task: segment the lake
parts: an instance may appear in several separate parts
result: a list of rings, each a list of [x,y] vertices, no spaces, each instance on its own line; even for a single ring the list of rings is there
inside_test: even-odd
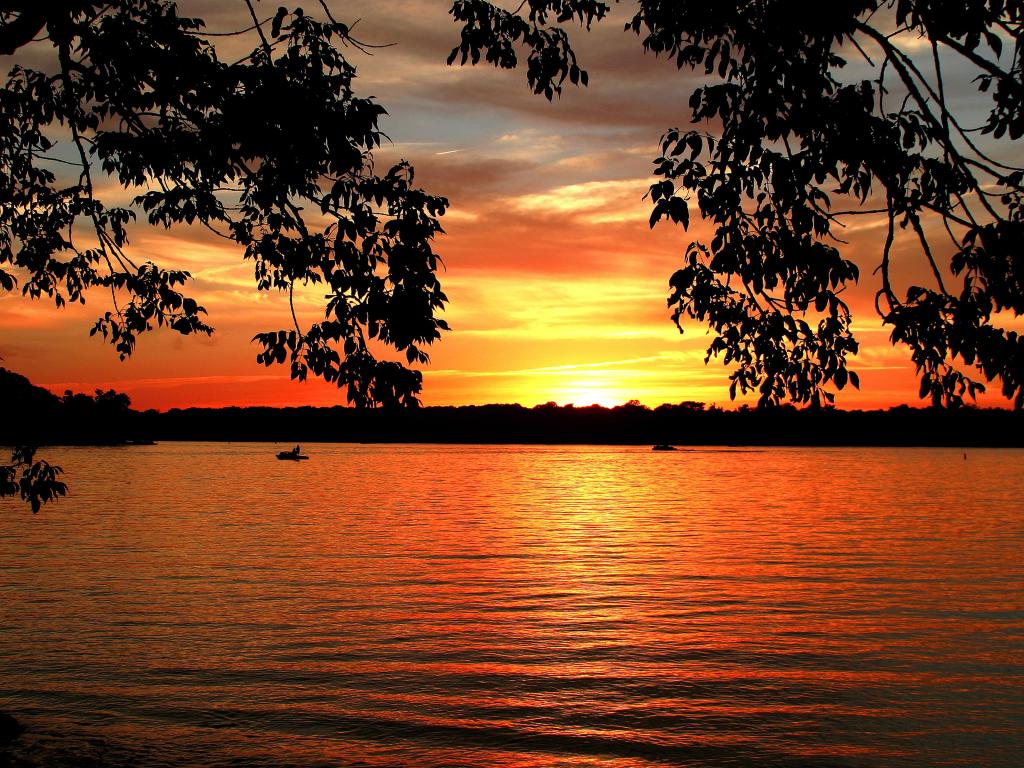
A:
[[[310,462],[277,462],[275,444],[168,443],[134,448],[54,448],[42,454],[65,468],[72,495],[36,515],[10,499],[0,504],[0,706],[30,727],[17,752],[44,766],[494,766],[531,768],[685,766],[1020,766],[1024,747],[1024,450],[937,449],[689,449],[655,454],[649,447],[549,446],[309,445]]]

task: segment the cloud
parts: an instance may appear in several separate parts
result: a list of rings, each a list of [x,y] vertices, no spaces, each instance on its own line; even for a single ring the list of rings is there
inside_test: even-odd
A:
[[[640,200],[650,186],[651,179],[628,179],[611,181],[593,181],[559,187],[548,191],[520,196],[509,201],[517,210],[529,213],[540,213],[551,216],[602,211],[613,205],[621,207],[624,203],[631,210],[639,208]]]
[[[423,399],[429,403],[526,402],[640,399],[649,404],[690,399],[728,404],[726,367],[702,364],[709,337],[703,325],[688,324],[682,336],[668,317],[667,282],[690,240],[709,240],[710,227],[695,217],[689,230],[663,224],[649,229],[650,202],[643,200],[662,131],[689,123],[689,93],[703,78],[643,53],[640,39],[621,30],[633,11],[615,3],[609,18],[590,32],[570,30],[582,64],[590,73],[590,88],[568,87],[552,104],[528,91],[524,68],[506,72],[489,66],[449,67],[443,62],[460,34],[442,0],[352,0],[332,5],[367,43],[396,45],[366,54],[349,48],[350,61],[358,68],[357,95],[374,95],[389,111],[382,126],[392,141],[375,152],[378,169],[405,157],[415,165],[417,185],[452,202],[436,247],[447,267],[440,277],[451,302],[445,315],[455,330],[432,348]],[[132,254],[191,271],[196,279],[187,287],[209,310],[218,334],[211,340],[160,332],[142,339],[135,357],[123,365],[109,348],[86,334],[95,317],[109,307],[109,296],[91,295],[87,306],[60,311],[13,296],[0,297],[0,351],[6,364],[41,382],[126,389],[141,407],[238,404],[335,404],[343,401],[336,388],[315,381],[302,386],[289,382],[286,369],[258,367],[251,338],[259,330],[287,325],[290,315],[281,293],[259,293],[240,249],[198,226],[155,229],[140,223],[131,228]],[[861,266],[862,283],[845,294],[854,309],[862,351],[853,366],[862,373],[863,392],[844,391],[841,405],[916,402],[915,376],[904,349],[893,349],[872,305],[885,218],[858,215],[839,235],[850,242],[839,248]],[[244,5],[231,0],[181,0],[181,13],[205,17],[211,30],[226,31],[249,26]],[[899,232],[892,275],[902,288],[931,274],[908,232]],[[949,63],[947,88],[958,109],[980,116],[992,99],[971,86],[966,68]],[[253,34],[216,40],[223,60],[233,60],[257,45]],[[322,285],[298,292],[300,321],[314,320],[322,305]],[[870,77],[870,69],[850,51],[846,78]],[[107,180],[101,187],[110,200],[126,200],[132,193]],[[27,52],[26,63],[43,62],[49,54],[44,43]],[[1024,319],[1005,319],[1007,326],[1020,329]]]

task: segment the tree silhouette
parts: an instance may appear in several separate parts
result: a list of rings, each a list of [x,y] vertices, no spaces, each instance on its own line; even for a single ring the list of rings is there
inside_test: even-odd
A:
[[[143,0],[109,3],[96,0],[0,0],[0,54],[12,54],[32,43],[32,60],[48,55],[48,63],[37,70],[16,63],[0,93],[0,289],[56,303],[84,302],[90,289],[102,289],[110,305],[91,329],[113,345],[122,359],[131,354],[141,334],[163,325],[180,334],[211,333],[202,304],[183,292],[190,274],[143,260],[129,245],[129,228],[140,213],[150,225],[202,225],[234,244],[253,266],[257,290],[287,292],[292,309],[289,328],[257,333],[259,363],[289,363],[292,378],[303,380],[311,373],[336,384],[357,405],[415,405],[423,376],[406,365],[427,362],[426,349],[448,327],[437,315],[446,300],[437,278],[438,259],[431,246],[448,203],[415,187],[413,167],[404,161],[378,173],[372,154],[384,138],[377,123],[385,108],[353,92],[354,69],[344,50],[365,48],[321,1],[321,20],[300,10],[282,9],[262,20],[250,0],[240,0],[239,8],[248,13],[259,45],[239,61],[222,61],[202,19],[180,17],[173,2]],[[291,301],[297,285],[321,284],[325,296],[323,321],[301,328]],[[98,195],[100,177],[108,177],[135,195],[130,206],[106,205]],[[394,362],[381,353],[391,348],[404,362]]]
[[[848,217],[870,213],[885,217],[885,234],[874,273],[879,274],[875,305],[894,342],[908,346],[921,380],[920,396],[954,406],[985,388],[982,380],[997,382],[1018,409],[1024,406],[1024,339],[1002,320],[1024,312],[1024,169],[1015,162],[1014,144],[1024,133],[1024,60],[1021,43],[1024,3],[1001,0],[903,0],[808,3],[783,0],[700,2],[638,0],[626,29],[640,36],[643,48],[707,77],[689,98],[693,128],[666,131],[653,171],[651,227],[663,219],[688,227],[692,202],[715,230],[710,243],[690,242],[680,269],[671,276],[669,304],[679,329],[687,317],[707,323],[714,332],[706,360],[720,356],[732,367],[730,393],[757,391],[761,404],[833,402],[836,390],[860,383],[847,361],[858,350],[843,290],[860,278],[858,266],[841,254],[841,229]],[[527,79],[534,91],[552,100],[566,82],[586,85],[589,77],[577,61],[566,28],[577,24],[587,29],[604,18],[611,6],[599,0],[526,0],[511,12],[483,0],[456,0],[450,12],[461,25],[461,40],[448,59],[514,69],[525,50]],[[956,112],[948,89],[949,71],[966,69],[989,104],[979,126]],[[893,268],[898,244],[917,253],[929,272],[929,283],[897,286]],[[871,76],[845,75],[851,58]]]

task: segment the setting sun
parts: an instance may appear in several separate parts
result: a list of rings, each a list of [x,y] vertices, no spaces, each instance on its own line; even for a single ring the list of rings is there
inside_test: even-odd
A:
[[[150,768],[216,766],[314,768],[1021,767],[1024,750],[1024,159],[1024,2],[884,0],[830,4],[640,0],[318,0],[301,7],[250,0],[6,0],[0,14],[0,341],[0,768]]]
[[[622,404],[630,399],[629,393],[615,387],[607,379],[594,379],[571,382],[561,387],[557,387],[552,390],[552,400],[561,404],[573,404],[579,407],[598,404],[603,407],[612,407]]]

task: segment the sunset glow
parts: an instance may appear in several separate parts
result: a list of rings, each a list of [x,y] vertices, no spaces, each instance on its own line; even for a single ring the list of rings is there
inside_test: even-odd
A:
[[[9,70],[0,107],[0,768],[758,768],[1021,768],[1024,746],[1024,215],[1024,3],[905,0],[830,4],[665,0],[316,0],[302,8],[258,0],[10,0],[0,4],[0,58]]]
[[[473,404],[490,402],[616,404],[635,399],[649,405],[693,399],[729,407],[727,369],[715,359],[705,366],[706,328],[692,323],[681,336],[666,310],[669,279],[691,239],[706,239],[710,229],[697,218],[688,231],[665,224],[649,229],[651,166],[662,131],[687,121],[686,96],[693,80],[641,51],[632,36],[620,32],[624,10],[613,8],[612,18],[589,35],[578,35],[581,58],[592,72],[588,89],[569,89],[552,104],[530,93],[521,74],[484,67],[447,67],[444,59],[458,36],[443,4],[404,0],[393,14],[366,0],[347,4],[344,12],[359,19],[362,39],[397,43],[371,56],[352,51],[361,93],[372,94],[390,111],[382,126],[393,142],[378,153],[379,167],[406,157],[416,167],[416,183],[451,200],[443,235],[434,246],[446,265],[440,276],[450,302],[445,316],[452,328],[432,350],[421,399],[426,404]],[[159,332],[141,339],[135,356],[125,363],[88,331],[96,317],[108,309],[109,296],[95,292],[85,306],[61,310],[14,295],[0,295],[0,353],[4,365],[53,390],[117,387],[142,408],[267,404],[344,404],[344,394],[321,382],[291,383],[286,366],[258,366],[253,334],[291,324],[283,294],[259,294],[238,248],[199,228],[156,229],[135,225],[131,247],[135,256],[193,272],[193,292],[207,308],[216,333],[211,340]],[[915,372],[904,349],[894,349],[874,310],[873,299],[884,217],[867,215],[843,232],[845,254],[861,264],[862,285],[849,297],[863,351],[852,363],[863,384],[861,392],[848,388],[839,398],[840,407],[873,407],[918,402]],[[212,30],[240,25],[235,3],[213,3],[183,2],[183,13],[202,12]],[[299,303],[300,321],[316,321],[322,296],[314,286]],[[928,268],[922,262],[899,275],[907,285]],[[126,201],[131,195],[108,184],[105,193]],[[1005,405],[996,394],[988,394],[982,404]],[[225,45],[243,47],[252,41],[229,39]]]

